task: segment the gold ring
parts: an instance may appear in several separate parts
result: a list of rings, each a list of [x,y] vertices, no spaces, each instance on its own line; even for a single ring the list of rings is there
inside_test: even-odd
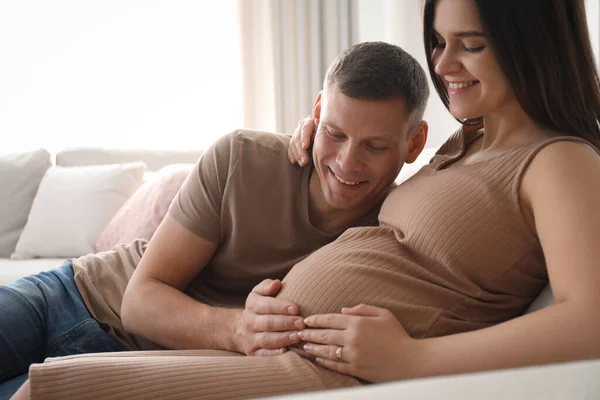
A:
[[[340,346],[336,349],[336,355],[337,359],[342,360],[342,352],[343,348],[344,347]]]

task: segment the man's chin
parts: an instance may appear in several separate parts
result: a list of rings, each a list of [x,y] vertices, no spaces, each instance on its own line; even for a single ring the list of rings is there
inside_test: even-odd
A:
[[[339,211],[348,212],[354,212],[359,211],[368,207],[368,202],[366,199],[361,201],[356,199],[332,199],[328,203],[331,208]]]

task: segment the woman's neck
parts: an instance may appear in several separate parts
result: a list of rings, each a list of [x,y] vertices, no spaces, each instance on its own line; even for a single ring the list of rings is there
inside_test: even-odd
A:
[[[484,117],[484,135],[480,150],[484,152],[493,152],[502,151],[521,146],[549,137],[556,136],[556,133],[546,129],[529,117],[517,103],[503,110],[499,110]]]

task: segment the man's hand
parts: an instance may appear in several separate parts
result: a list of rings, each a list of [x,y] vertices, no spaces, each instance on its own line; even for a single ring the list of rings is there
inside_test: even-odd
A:
[[[266,279],[253,288],[246,301],[244,310],[240,311],[235,323],[235,334],[234,338],[238,351],[249,355],[270,356],[282,354],[287,351],[287,347],[300,341],[297,332],[305,327],[302,317],[298,316],[298,306],[292,303],[274,298],[283,285],[280,280]]]

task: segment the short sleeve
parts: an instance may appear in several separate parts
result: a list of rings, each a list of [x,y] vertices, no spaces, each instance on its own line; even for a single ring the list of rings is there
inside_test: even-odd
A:
[[[169,207],[169,215],[191,232],[200,237],[214,243],[219,243],[220,233],[221,210],[225,189],[230,175],[234,169],[238,156],[238,132],[236,131],[222,137],[204,152],[185,181]]]

